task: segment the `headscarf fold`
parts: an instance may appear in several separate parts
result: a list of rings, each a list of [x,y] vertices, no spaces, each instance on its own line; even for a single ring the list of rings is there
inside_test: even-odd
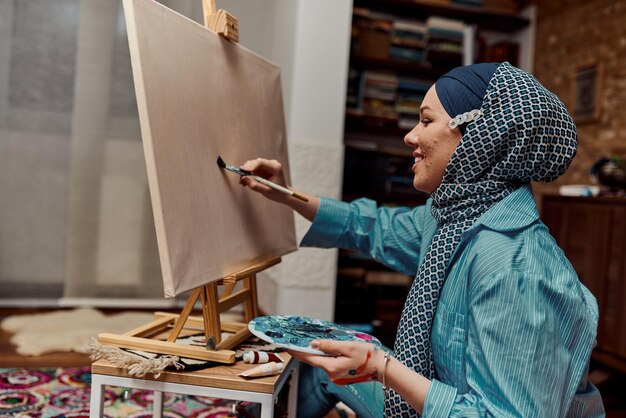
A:
[[[440,100],[444,108],[451,118],[469,111],[481,108],[482,104],[489,82],[499,65],[498,63],[481,63],[479,64],[464,66],[455,68],[439,78],[435,84],[435,89]],[[459,125],[461,132],[465,133],[465,125]]]
[[[430,379],[436,377],[431,348],[431,329],[441,289],[445,281],[448,266],[452,255],[459,243],[461,234],[473,226],[479,217],[517,188],[532,181],[551,182],[565,172],[576,153],[577,133],[575,126],[565,107],[557,97],[546,89],[531,75],[504,62],[498,66],[490,80],[481,107],[483,116],[468,124],[459,144],[448,164],[441,184],[432,194],[432,213],[438,223],[438,228],[420,266],[404,306],[394,346],[395,356],[404,364]],[[385,417],[407,417],[420,416],[398,394],[391,390],[385,400]]]

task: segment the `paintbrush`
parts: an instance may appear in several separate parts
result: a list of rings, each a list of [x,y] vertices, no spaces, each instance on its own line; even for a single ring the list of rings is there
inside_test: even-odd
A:
[[[286,194],[296,198],[305,202],[308,202],[308,198],[298,193],[279,185],[259,176],[254,175],[253,173],[231,165],[225,163],[221,157],[222,156],[218,156],[217,163],[219,167],[235,173],[241,176],[248,176],[252,178],[258,182],[267,186],[275,190]]]

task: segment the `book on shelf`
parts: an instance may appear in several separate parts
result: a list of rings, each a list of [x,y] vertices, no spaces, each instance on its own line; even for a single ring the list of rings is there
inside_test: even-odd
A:
[[[395,20],[392,27],[393,31],[393,35],[398,37],[414,39],[418,41],[423,41],[427,34],[427,30],[425,22],[418,20]]]
[[[463,58],[463,42],[465,27],[465,23],[459,20],[444,18],[436,16],[432,16],[428,18],[426,23],[428,31],[428,41],[426,51],[426,60],[431,63],[444,63],[453,66],[462,64]]]
[[[390,33],[392,31],[394,18],[390,15],[373,12],[369,9],[356,7],[353,11],[352,36],[355,40],[352,45],[354,49],[353,52],[363,57],[379,59],[387,59],[389,56],[389,49],[391,41]]]
[[[425,55],[424,51],[426,45],[427,29],[424,22],[416,20],[395,20],[393,24],[391,35],[391,44],[389,50],[389,56],[394,59],[404,61],[408,61],[423,62]]]
[[[364,58],[383,59],[388,59],[391,40],[388,33],[369,30],[362,30],[359,35],[357,44],[355,47],[356,54]]]
[[[397,87],[398,83],[396,74],[365,71],[362,75],[362,80],[363,98],[362,107],[364,115],[373,116],[391,119],[396,119],[397,115],[395,111],[395,104],[397,96]]]
[[[347,88],[346,109],[356,111],[361,111],[362,99],[361,91],[360,87],[361,83],[361,72],[353,68],[350,68],[348,74]]]
[[[401,77],[398,79],[397,98],[395,110],[398,115],[398,128],[411,130],[419,121],[420,117],[420,108],[425,95],[432,84],[430,80],[415,78]]]
[[[465,25],[463,21],[455,19],[445,18],[437,16],[431,16],[427,19],[426,24],[429,38],[433,37],[440,38],[452,41],[462,41],[464,35]]]
[[[415,115],[409,114],[400,113],[399,115],[398,113],[398,128],[403,129],[405,129],[407,132],[413,129],[419,122],[419,116],[415,118]]]
[[[418,96],[408,95],[399,94],[397,99],[395,108],[398,113],[402,113],[408,115],[413,115],[417,118],[419,118],[420,108],[423,98],[423,96]]]
[[[392,45],[389,49],[389,56],[396,60],[402,60],[418,62],[422,62],[425,57],[425,53],[423,48],[416,48],[404,46],[400,46]]]
[[[410,91],[414,93],[420,94],[425,94],[432,85],[434,81],[430,80],[417,78],[405,77],[398,77],[398,88],[404,90]]]

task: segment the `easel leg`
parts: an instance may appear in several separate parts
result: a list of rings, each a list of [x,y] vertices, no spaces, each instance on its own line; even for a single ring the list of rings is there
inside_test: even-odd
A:
[[[207,349],[211,350],[215,350],[217,345],[221,342],[221,329],[220,312],[210,308],[219,306],[219,302],[217,284],[214,282],[203,287],[205,296],[203,300],[203,314],[205,322],[205,338],[207,338]]]
[[[163,409],[163,392],[155,390],[154,392],[153,390],[153,417],[157,418],[161,418],[162,417]]]
[[[92,374],[91,388],[90,405],[90,418],[98,418],[102,417],[103,413],[104,398],[103,397],[103,383],[98,375]]]
[[[243,287],[250,292],[250,297],[244,303],[244,310],[245,320],[247,323],[258,316],[258,307],[257,303],[258,298],[257,294],[256,275],[252,274],[244,279],[243,283]]]
[[[298,399],[298,393],[299,371],[299,361],[295,366],[292,372],[291,377],[288,398],[288,418],[296,418]]]

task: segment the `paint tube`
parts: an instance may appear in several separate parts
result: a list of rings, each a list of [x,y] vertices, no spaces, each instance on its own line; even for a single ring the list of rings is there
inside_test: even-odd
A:
[[[246,377],[259,377],[276,375],[281,373],[284,368],[284,363],[269,362],[239,373],[239,376]]]
[[[278,362],[285,362],[278,354],[261,351],[248,351],[243,354],[243,361],[246,363],[258,364],[263,363],[267,363],[271,361]]]

